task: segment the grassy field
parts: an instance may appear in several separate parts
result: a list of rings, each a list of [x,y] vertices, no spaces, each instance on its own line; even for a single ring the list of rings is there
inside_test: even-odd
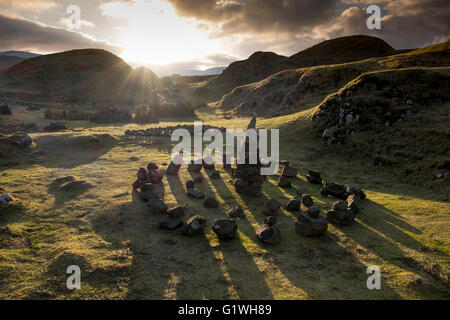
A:
[[[171,141],[167,138],[148,138],[130,139],[122,135],[126,129],[139,126],[100,126],[84,122],[69,122],[70,132],[31,134],[35,144],[31,150],[12,153],[0,160],[0,187],[14,195],[17,200],[0,210],[0,299],[450,299],[448,283],[450,247],[450,203],[443,196],[417,186],[400,183],[384,168],[375,168],[363,161],[349,159],[325,152],[318,140],[286,126],[281,132],[281,156],[300,170],[293,186],[307,188],[324,215],[335,199],[320,196],[319,186],[307,183],[304,177],[308,170],[320,170],[324,179],[359,186],[366,191],[368,198],[354,225],[340,228],[330,226],[327,236],[320,238],[304,238],[294,233],[295,215],[283,209],[277,223],[282,233],[282,242],[274,247],[265,245],[256,240],[255,231],[264,218],[262,212],[265,200],[273,198],[285,204],[295,193],[295,189],[281,189],[276,185],[277,177],[271,177],[263,186],[263,199],[248,199],[237,195],[230,182],[230,172],[219,167],[222,179],[212,181],[204,170],[200,173],[206,178],[200,190],[217,198],[221,205],[219,209],[205,209],[200,201],[188,199],[185,195],[184,184],[191,176],[183,166],[179,177],[165,177],[158,191],[168,206],[184,205],[208,219],[205,237],[184,237],[176,232],[162,231],[157,225],[164,217],[152,214],[131,188],[137,170],[151,161],[161,165],[170,161]],[[211,230],[214,220],[226,216],[226,211],[238,202],[246,211],[247,219],[238,221],[238,237],[230,241],[220,241]],[[215,117],[210,111],[196,113],[204,123],[229,127],[245,127],[250,119],[227,120]],[[56,191],[54,179],[68,176],[87,181],[94,187],[74,189],[64,192]],[[23,107],[13,106],[13,122],[31,121],[41,126],[47,123],[43,118],[43,112],[26,112]],[[82,268],[81,290],[70,291],[66,287],[66,267],[74,263]],[[366,268],[371,265],[380,265],[382,276],[382,290],[368,290]],[[304,116],[305,122],[310,114],[306,113],[259,121],[259,127],[279,127],[296,119],[296,127]],[[170,119],[158,126],[175,124],[177,119]]]

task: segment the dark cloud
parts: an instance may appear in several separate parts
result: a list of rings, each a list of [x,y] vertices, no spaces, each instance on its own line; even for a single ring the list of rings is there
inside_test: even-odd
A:
[[[2,50],[9,50],[7,49],[34,51],[40,53],[47,53],[70,50],[72,49],[93,48],[105,49],[116,54],[120,53],[122,49],[116,46],[111,45],[104,41],[99,41],[83,35],[77,32],[73,32],[58,28],[47,26],[43,24],[37,23],[21,18],[5,15],[0,13],[0,45]]]
[[[195,18],[202,21],[210,22],[213,26],[213,36],[220,36],[243,33],[288,33],[299,32],[306,29],[328,21],[337,13],[337,5],[340,0],[282,0],[278,1],[270,0],[242,0],[238,1],[194,0],[168,0],[174,7],[177,13],[182,16]]]
[[[364,7],[351,7],[347,9],[336,19],[329,25],[322,26],[316,30],[320,35],[326,38],[333,38],[341,36],[356,34],[366,34],[380,37],[396,48],[414,48],[421,47],[444,41],[448,39],[450,35],[450,2],[446,0],[399,0],[386,3],[383,7],[383,16],[380,30],[367,30],[366,25],[367,15]]]

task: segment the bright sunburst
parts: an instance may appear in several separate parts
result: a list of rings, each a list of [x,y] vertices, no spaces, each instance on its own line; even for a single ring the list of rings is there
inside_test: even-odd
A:
[[[153,64],[166,64],[179,61],[183,61],[208,55],[221,49],[218,41],[208,39],[192,22],[180,18],[169,3],[158,0],[144,1],[146,0],[137,0],[132,3],[128,4],[118,1],[102,5],[103,14],[114,17],[126,19],[127,25],[117,30],[120,34],[120,45],[125,48],[121,58],[131,61]]]

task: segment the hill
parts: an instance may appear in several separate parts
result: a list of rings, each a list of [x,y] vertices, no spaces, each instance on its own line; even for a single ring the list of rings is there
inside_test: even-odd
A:
[[[0,52],[0,55],[16,57],[24,59],[27,59],[40,56],[40,54],[24,51],[2,51],[4,52]]]
[[[153,90],[157,86],[158,78],[149,69],[140,69],[134,70],[120,58],[104,50],[92,49],[70,51],[31,58],[7,69],[3,75],[1,87],[3,96],[17,98],[26,98],[32,100],[44,100],[56,102],[75,102],[79,101],[108,102],[126,102],[130,101],[141,102],[152,102],[157,98]]]
[[[236,115],[250,115],[256,112],[261,116],[273,116],[293,113],[311,108],[317,105],[329,95],[334,93],[361,74],[372,71],[394,69],[421,66],[437,67],[450,65],[450,40],[444,43],[413,51],[392,56],[369,59],[337,65],[328,65],[287,70],[278,73],[258,82],[236,88],[222,98],[218,105],[224,112],[231,112]]]
[[[25,59],[19,57],[4,55],[0,55],[0,67],[8,68],[23,61]]]
[[[363,35],[354,35],[325,41],[291,56],[290,58],[298,62],[298,67],[304,67],[322,65],[339,64],[347,62],[356,61],[376,57],[388,56],[396,53],[396,50],[380,38]]]
[[[206,91],[210,98],[219,98],[236,87],[260,81],[269,76],[284,70],[306,67],[335,64],[340,64],[375,57],[383,57],[404,52],[409,50],[395,50],[382,39],[375,37],[360,35],[342,37],[322,42],[312,47],[297,53],[290,57],[281,56],[271,52],[256,52],[246,60],[234,62],[216,79],[206,84],[202,87],[203,91],[199,91],[202,95]]]
[[[211,95],[215,97],[218,97],[228,92],[238,86],[258,81],[267,77],[268,76],[283,70],[297,67],[297,64],[287,57],[270,52],[256,52],[249,57],[248,59],[231,63],[222,73],[220,76],[205,85],[204,89],[209,90]]]

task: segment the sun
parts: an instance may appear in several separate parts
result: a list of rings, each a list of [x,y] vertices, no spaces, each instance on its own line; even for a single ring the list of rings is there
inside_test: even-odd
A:
[[[176,14],[170,3],[159,0],[146,1],[142,0],[137,0],[131,3],[127,3],[119,1],[105,4],[102,6],[103,14],[124,19],[126,20],[126,26],[116,30],[120,35],[119,45],[123,46],[124,50],[121,57],[128,61],[160,65],[189,60],[206,56],[221,49],[220,43],[216,40],[208,39],[204,33],[196,28],[195,21],[182,19]]]

